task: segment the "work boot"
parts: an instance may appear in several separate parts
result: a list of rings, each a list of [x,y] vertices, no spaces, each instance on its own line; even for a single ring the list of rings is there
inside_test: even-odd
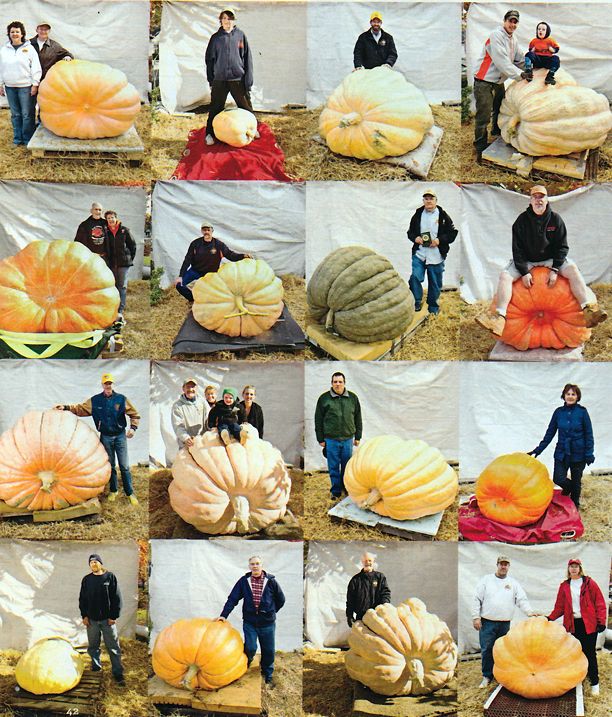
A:
[[[118,493],[116,492],[118,491],[111,491],[108,496],[108,502],[112,502],[116,501]]]
[[[583,312],[586,328],[592,328],[605,321],[608,317],[607,312],[599,308],[600,307],[596,304],[584,306]]]
[[[490,331],[496,336],[500,337],[503,333],[506,321],[505,317],[497,313],[493,315],[487,312],[476,317],[475,321],[482,327]]]
[[[550,71],[549,70],[544,81],[545,85],[555,85],[556,81],[554,77],[554,72]]]
[[[132,506],[136,506],[140,503],[135,495],[136,494],[132,494],[128,496],[128,500]]]
[[[500,137],[501,135],[501,130],[498,124],[496,123],[492,125],[491,136],[494,137]]]
[[[523,72],[521,72],[521,78],[527,81],[527,82],[531,82],[533,79],[533,71],[534,70],[530,69]]]
[[[229,432],[227,429],[223,429],[220,433],[220,438],[223,443],[227,446],[230,443],[231,439]]]

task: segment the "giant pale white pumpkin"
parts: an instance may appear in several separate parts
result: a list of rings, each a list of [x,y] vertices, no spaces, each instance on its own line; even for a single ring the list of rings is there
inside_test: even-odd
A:
[[[223,263],[217,272],[208,273],[196,281],[193,288],[194,304],[192,308],[193,316],[204,328],[231,336],[256,336],[271,328],[276,322],[283,310],[283,289],[282,282],[264,260],[247,258],[236,262]]]
[[[556,85],[544,85],[547,69],[534,70],[534,80],[529,83],[522,80],[513,82],[506,90],[498,120],[503,139],[514,146],[521,153],[537,156],[554,155],[564,155],[601,146],[605,141],[608,133],[612,127],[612,115],[607,97],[591,89],[579,86],[572,76],[561,68],[555,73]]]
[[[433,127],[433,115],[425,97],[421,91],[405,79],[401,73],[384,67],[378,67],[373,69],[357,71],[350,73],[330,96],[319,120],[319,132],[332,152],[351,157],[374,160],[386,157],[403,155],[419,146],[425,135]]]
[[[347,464],[344,479],[345,486],[352,500],[361,508],[367,508],[383,516],[387,516],[397,520],[414,519],[437,513],[451,505],[458,491],[458,478],[455,472],[447,463],[439,450],[418,439],[404,440],[395,436],[383,435],[362,442]]]
[[[324,323],[328,331],[337,333],[348,340],[364,343],[394,339],[402,334],[410,324],[414,316],[414,298],[408,286],[387,258],[364,246],[348,246],[334,250],[317,266],[308,283],[307,294],[309,317],[318,323]]]
[[[494,667],[493,672],[496,680],[510,691],[529,699],[541,699],[561,696],[579,684],[587,676],[588,662],[582,650],[581,643],[558,622],[549,622],[544,616],[527,618],[513,626],[506,635],[496,640],[493,649]]]
[[[0,435],[0,498],[11,507],[34,511],[41,510],[61,509],[81,503],[102,493],[110,478],[111,470],[107,454],[96,432],[69,411],[48,410],[28,412],[21,417],[14,426]]]
[[[81,656],[65,638],[55,636],[40,639],[22,655],[15,668],[15,679],[21,688],[35,694],[58,694],[66,692],[78,684],[84,672],[85,664]]]
[[[33,241],[15,255],[0,262],[0,329],[21,333],[68,333],[85,332],[110,326],[116,318],[120,300],[113,274],[102,258],[80,243],[63,240],[47,241]]]
[[[285,514],[290,492],[291,482],[280,452],[268,442],[258,438],[256,428],[247,425],[248,439],[243,443],[232,441],[226,446],[220,439],[216,430],[210,431],[194,439],[193,445],[180,451],[172,467],[173,480],[169,487],[170,503],[175,512],[201,532],[212,534],[223,534],[256,532],[277,521]]]
[[[448,627],[439,617],[428,612],[424,603],[415,597],[395,606],[388,603],[367,611],[362,620],[354,623],[349,636],[349,649],[345,656],[345,664],[349,676],[365,685],[378,694],[390,696],[401,695],[422,695],[429,694],[443,687],[453,678],[458,652]]]
[[[254,114],[245,109],[237,108],[230,108],[216,115],[213,121],[213,130],[217,139],[233,147],[242,147],[251,143],[255,137],[257,130],[257,120]]]

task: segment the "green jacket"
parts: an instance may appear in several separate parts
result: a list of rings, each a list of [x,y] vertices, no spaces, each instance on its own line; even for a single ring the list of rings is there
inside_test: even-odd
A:
[[[361,441],[362,431],[362,423],[360,403],[356,395],[346,389],[342,395],[333,394],[332,388],[318,398],[315,414],[315,428],[317,440],[320,444],[326,438],[340,440],[351,438]]]

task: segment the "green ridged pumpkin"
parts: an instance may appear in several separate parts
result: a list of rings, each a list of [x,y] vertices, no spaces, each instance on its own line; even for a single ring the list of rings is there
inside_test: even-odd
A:
[[[337,249],[325,258],[315,270],[307,286],[307,298],[310,318],[318,323],[324,323],[328,331],[335,332],[348,340],[363,343],[393,339],[403,333],[414,318],[414,300],[408,286],[387,258],[364,246],[350,246]]]

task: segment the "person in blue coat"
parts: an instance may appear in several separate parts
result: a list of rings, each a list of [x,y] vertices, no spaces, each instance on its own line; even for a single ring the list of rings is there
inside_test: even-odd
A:
[[[266,684],[269,688],[273,688],[273,678],[275,651],[275,630],[276,614],[284,605],[285,597],[281,588],[273,575],[264,571],[261,556],[252,556],[249,560],[249,572],[240,578],[233,587],[218,620],[225,621],[239,601],[243,600],[242,612],[244,637],[244,648],[249,667],[257,650],[257,639],[261,649],[261,661],[260,668]]]
[[[594,439],[591,421],[587,409],[579,403],[581,399],[581,390],[576,384],[565,384],[561,396],[565,403],[555,410],[542,441],[529,455],[539,456],[558,433],[558,438],[554,454],[554,463],[553,482],[561,487],[564,495],[570,495],[577,508],[579,508],[582,476],[585,466],[594,463]],[[571,476],[568,480],[568,470]]]

